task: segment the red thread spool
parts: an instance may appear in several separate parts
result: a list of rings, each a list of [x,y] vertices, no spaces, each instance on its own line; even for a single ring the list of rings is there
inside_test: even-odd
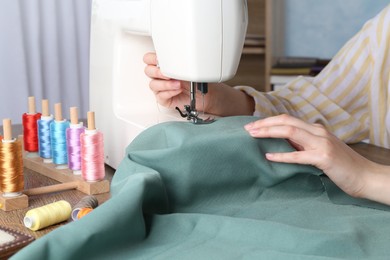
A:
[[[29,109],[28,113],[24,113],[22,117],[23,128],[24,150],[28,152],[38,152],[39,148],[38,132],[37,125],[37,121],[41,118],[41,114],[40,113],[36,113],[35,104],[35,98],[33,97],[29,97],[28,100]]]
[[[24,146],[24,150],[30,152],[38,152],[39,148],[38,143],[38,138],[37,121],[41,118],[41,114],[39,113],[32,115],[26,113],[24,114],[23,115],[23,128]]]

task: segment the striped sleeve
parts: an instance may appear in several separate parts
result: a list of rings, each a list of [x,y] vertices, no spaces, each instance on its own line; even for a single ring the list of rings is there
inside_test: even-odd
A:
[[[390,5],[379,14],[365,24],[358,34],[349,40],[320,74],[313,78],[300,76],[290,82],[280,90],[266,93],[262,93],[246,86],[235,87],[253,97],[256,103],[254,116],[265,117],[286,113],[298,117],[310,123],[320,123],[324,125],[339,138],[348,143],[353,143],[368,139],[371,143],[385,147],[389,147],[388,133],[386,129],[386,123],[390,125],[390,116],[387,112],[390,105],[388,97],[390,58],[389,54],[390,26]]]

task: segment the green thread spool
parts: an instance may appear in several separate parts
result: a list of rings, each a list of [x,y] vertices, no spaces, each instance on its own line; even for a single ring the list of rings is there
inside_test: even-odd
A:
[[[72,209],[70,204],[66,201],[62,200],[61,201],[55,202],[44,206],[29,210],[26,214],[23,221],[25,226],[31,230],[36,231],[55,224],[65,221],[70,218]]]

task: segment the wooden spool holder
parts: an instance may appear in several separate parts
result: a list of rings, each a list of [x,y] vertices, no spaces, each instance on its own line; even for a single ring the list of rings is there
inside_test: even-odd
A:
[[[79,175],[74,175],[71,169],[57,169],[55,164],[51,163],[44,163],[42,158],[38,157],[29,157],[27,152],[23,152],[23,165],[24,167],[61,183],[44,187],[33,188],[25,191],[19,196],[15,197],[3,197],[3,193],[0,192],[0,209],[4,211],[8,211],[26,208],[29,206],[28,200],[28,196],[57,192],[66,190],[75,189],[89,195],[94,195],[106,193],[110,192],[110,184],[108,180],[103,180],[95,182],[87,182]],[[19,139],[23,140],[23,136],[19,136]]]
[[[59,192],[61,191],[75,189],[89,195],[94,195],[106,193],[110,191],[110,184],[108,180],[103,180],[95,182],[87,182],[79,175],[74,175],[70,169],[56,169],[56,165],[52,163],[44,163],[41,157],[26,157],[27,153],[24,153],[23,161],[24,167],[61,183],[59,184],[25,190],[22,194],[16,197],[3,197],[3,195],[0,191],[0,208],[4,211],[8,211],[26,208],[29,206],[28,200],[28,196],[43,194],[54,192]]]

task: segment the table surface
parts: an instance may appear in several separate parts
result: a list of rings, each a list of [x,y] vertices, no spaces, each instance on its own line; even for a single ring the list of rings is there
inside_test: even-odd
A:
[[[32,236],[38,238],[48,233],[58,227],[73,220],[70,219],[66,222],[51,226],[38,231],[32,231],[25,227],[23,223],[23,218],[28,210],[61,200],[65,200],[69,202],[73,208],[83,197],[88,195],[78,190],[69,190],[67,191],[63,191],[41,195],[29,196],[29,208],[10,211],[6,211],[0,210],[0,225],[1,225]],[[25,189],[29,189],[33,188],[59,184],[59,182],[26,168],[24,168],[24,175]],[[115,170],[109,166],[105,165],[105,178],[111,182],[111,180],[114,174]],[[110,193],[100,194],[94,195],[98,199],[99,205],[110,199]],[[13,132],[13,137],[22,134],[22,125],[15,125],[12,130]]]
[[[23,223],[23,218],[28,210],[61,200],[65,200],[69,202],[73,208],[83,197],[88,195],[78,190],[68,190],[64,191],[40,195],[29,196],[29,206],[28,208],[10,211],[6,211],[0,210],[0,225],[28,234],[36,238],[41,237],[64,223],[62,223],[48,227],[38,231],[32,231],[25,227]],[[33,171],[25,168],[24,171],[25,185],[25,189],[33,188],[51,185],[60,183],[56,181]],[[100,205],[110,198],[110,193],[100,194],[94,195],[98,200]],[[106,179],[111,180],[115,170],[106,165]],[[66,223],[72,221],[70,218]]]
[[[17,210],[7,212],[0,210],[0,225],[2,225],[32,236],[38,238],[50,232],[56,228],[73,220],[70,219],[66,222],[51,226],[35,232],[30,230],[23,225],[23,219],[27,211],[33,208],[39,207],[59,200],[66,200],[73,206],[87,195],[77,190],[69,190],[50,194],[30,196],[29,199],[29,208]],[[373,145],[362,143],[351,145],[353,149],[365,157],[373,161],[383,164],[390,165],[390,149],[381,148]],[[45,186],[49,185],[58,184],[58,182],[26,168],[24,169],[25,177],[25,189]],[[99,205],[110,199],[110,193],[103,194],[95,195],[99,201]],[[115,171],[114,169],[106,165],[106,179],[111,180]]]

